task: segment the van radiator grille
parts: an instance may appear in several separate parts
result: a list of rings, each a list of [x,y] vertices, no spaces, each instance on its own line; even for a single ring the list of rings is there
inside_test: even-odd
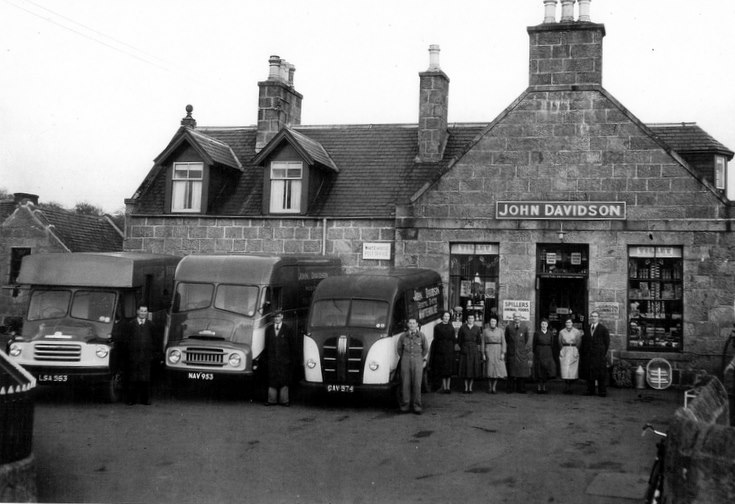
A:
[[[220,349],[200,348],[187,348],[185,351],[185,364],[191,365],[220,367],[224,365],[224,351]]]
[[[82,347],[78,344],[39,343],[34,344],[34,358],[39,361],[72,362],[79,362],[81,359]]]
[[[342,335],[337,338],[331,338],[325,341],[323,353],[323,358],[322,367],[324,379],[327,383],[350,384],[358,384],[362,381],[363,344],[359,339]]]

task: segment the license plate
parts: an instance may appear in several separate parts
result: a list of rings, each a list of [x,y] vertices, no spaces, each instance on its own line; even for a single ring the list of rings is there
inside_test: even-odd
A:
[[[58,383],[63,383],[68,381],[68,375],[64,374],[39,374],[38,377],[38,382],[43,382],[47,383],[51,382]]]
[[[327,392],[340,393],[353,393],[354,391],[354,386],[352,385],[327,385],[326,388]]]
[[[214,380],[214,374],[212,373],[198,372],[188,372],[188,379],[195,380],[200,380],[209,381]]]

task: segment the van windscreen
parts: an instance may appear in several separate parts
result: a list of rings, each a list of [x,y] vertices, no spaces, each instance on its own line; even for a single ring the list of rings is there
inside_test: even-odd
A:
[[[234,285],[220,284],[217,289],[214,306],[219,309],[228,311],[244,315],[251,317],[255,314],[258,296],[258,287],[254,286]]]
[[[63,290],[35,290],[32,294],[28,310],[27,317],[28,321],[64,317],[67,313],[71,296],[71,291]]]
[[[386,301],[357,299],[352,300],[346,299],[330,299],[316,301],[312,309],[311,322],[311,327],[359,327],[383,329],[387,328],[389,305]]]
[[[176,287],[176,292],[172,312],[181,312],[205,308],[209,307],[211,303],[214,286],[211,284],[191,283],[181,282]]]

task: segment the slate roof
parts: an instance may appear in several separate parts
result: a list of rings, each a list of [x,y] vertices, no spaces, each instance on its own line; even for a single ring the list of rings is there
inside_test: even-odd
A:
[[[164,204],[166,192],[165,176],[159,162],[173,152],[186,137],[196,142],[222,164],[229,158],[243,163],[234,185],[215,197],[208,214],[215,215],[261,216],[264,168],[258,165],[283,141],[289,141],[306,159],[338,171],[322,189],[317,200],[310,202],[308,215],[315,217],[355,217],[388,218],[393,216],[396,206],[409,203],[411,196],[442,175],[487,127],[487,123],[451,124],[443,160],[438,163],[418,163],[418,125],[384,124],[372,125],[295,126],[282,129],[259,155],[255,155],[256,126],[221,128],[215,127],[181,128],[152,169],[134,196],[137,201],[136,214],[165,214]],[[694,123],[646,124],[663,144],[682,154],[696,152],[717,152],[733,158],[733,153]],[[228,158],[224,146],[229,147],[232,157]]]
[[[123,237],[105,217],[82,215],[60,209],[50,208],[36,208],[29,204],[28,208],[40,222],[53,226],[52,231],[71,252],[110,252],[123,250]]]
[[[7,217],[15,211],[17,204],[13,198],[9,200],[0,200],[0,222],[4,221]]]
[[[675,151],[681,154],[692,153],[702,153],[706,152],[722,154],[731,159],[735,153],[716,140],[695,123],[669,123],[667,124],[657,123],[647,125],[662,141],[668,145]]]
[[[442,172],[455,156],[461,153],[464,146],[483,130],[485,123],[453,124],[449,126],[449,135],[443,161],[439,163],[419,163],[415,161],[418,151],[418,125],[384,124],[376,125],[300,126],[291,127],[294,138],[300,138],[300,144],[314,156],[321,155],[318,145],[340,171],[332,177],[332,183],[323,189],[318,200],[310,205],[309,216],[324,216],[387,218],[393,217],[396,205],[407,204],[411,196],[438,173]],[[241,128],[198,127],[197,132],[229,145],[244,166],[233,189],[213,203],[210,213],[220,215],[260,216],[262,212],[263,168],[254,164],[256,130],[254,126]],[[165,189],[165,177],[160,165],[155,165],[134,196],[138,201],[136,213],[147,214],[159,214],[164,212]]]

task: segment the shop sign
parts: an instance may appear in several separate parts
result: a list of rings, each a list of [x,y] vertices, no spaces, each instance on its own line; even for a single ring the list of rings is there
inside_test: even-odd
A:
[[[363,247],[362,258],[366,260],[391,260],[391,242],[364,242]]]
[[[598,302],[594,304],[594,311],[598,312],[601,320],[613,320],[619,318],[620,308],[620,304],[613,302]]]
[[[535,201],[516,202],[508,201],[497,201],[496,206],[496,219],[537,219],[572,220],[626,220],[626,202],[603,202]]]
[[[503,320],[508,321],[513,320],[514,314],[519,313],[521,320],[528,321],[530,320],[530,316],[531,304],[530,300],[503,300]]]

